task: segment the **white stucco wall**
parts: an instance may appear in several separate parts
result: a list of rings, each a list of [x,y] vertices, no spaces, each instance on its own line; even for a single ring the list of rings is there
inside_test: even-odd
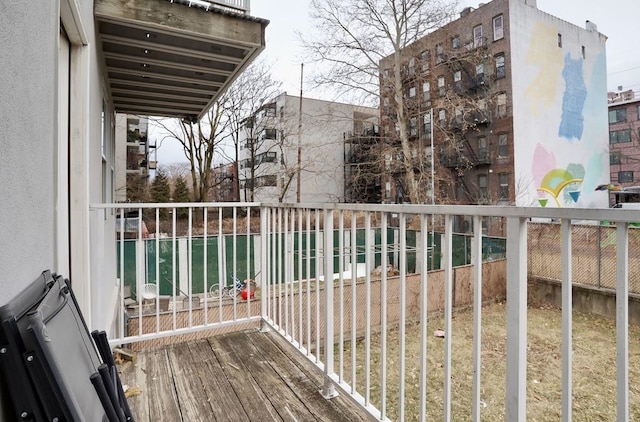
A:
[[[539,199],[546,200],[546,206],[581,207],[608,207],[607,192],[593,191],[597,185],[609,182],[608,139],[605,36],[594,30],[589,31],[543,12],[521,0],[510,0],[511,73],[513,80],[514,147],[515,163],[516,202],[518,206],[539,205]],[[558,34],[562,34],[562,47],[558,47]]]
[[[1,241],[0,266],[2,273],[0,280],[0,305],[4,303],[37,277],[42,270],[53,267],[55,241],[53,237],[55,221],[52,208],[55,201],[54,177],[55,173],[55,141],[57,132],[56,111],[57,46],[58,42],[58,14],[56,2],[3,2],[0,15],[0,36],[3,41],[0,51],[1,74],[0,129],[0,225]]]

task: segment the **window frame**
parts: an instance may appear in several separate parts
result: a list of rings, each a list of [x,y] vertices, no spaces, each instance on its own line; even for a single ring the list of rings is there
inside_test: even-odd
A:
[[[501,200],[509,200],[509,173],[504,172],[506,173],[500,173],[498,174],[499,186],[498,193],[500,201]]]
[[[472,30],[473,43],[473,47],[476,48],[482,47],[484,45],[483,40],[483,31],[482,24],[481,24],[474,26]]]
[[[493,25],[493,40],[496,41],[504,38],[504,19],[502,14],[499,15],[494,17],[492,21]],[[498,26],[497,24],[498,20],[500,22]]]
[[[499,133],[498,136],[498,158],[505,158],[509,156],[508,149],[508,134],[506,133]]]
[[[495,56],[495,78],[497,79],[501,79],[506,77],[505,57],[504,53],[500,53]],[[501,65],[498,64],[501,62]]]
[[[614,124],[624,122],[628,121],[627,120],[627,112],[626,107],[616,107],[618,108],[613,108],[609,109],[608,116],[609,124]],[[612,120],[612,115],[613,115],[615,120]]]
[[[618,177],[618,182],[621,183],[629,183],[634,182],[634,171],[620,171],[617,173]],[[622,175],[629,176],[631,177],[621,177]]]
[[[610,140],[609,141],[610,144],[615,144],[631,142],[631,131],[628,127],[627,129],[623,129],[619,130],[611,131],[609,133]],[[623,133],[627,134],[627,138],[620,139],[620,134],[624,134]]]

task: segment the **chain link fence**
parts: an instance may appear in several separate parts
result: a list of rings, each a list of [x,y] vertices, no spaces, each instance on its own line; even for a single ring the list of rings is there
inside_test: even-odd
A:
[[[572,274],[573,282],[597,288],[616,290],[616,258],[617,254],[616,239],[616,227],[601,225],[572,225]],[[543,278],[561,281],[562,277],[562,246],[561,225],[557,223],[528,223],[528,278]],[[640,228],[630,227],[629,232],[629,254],[628,258],[629,270],[629,293],[640,294]]]

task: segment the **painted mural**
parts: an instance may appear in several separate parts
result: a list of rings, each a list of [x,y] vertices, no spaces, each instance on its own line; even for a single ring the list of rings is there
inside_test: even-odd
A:
[[[582,29],[546,15],[528,27],[526,36],[519,41],[527,43],[526,52],[521,61],[523,75],[520,79],[523,96],[514,100],[525,112],[517,116],[514,110],[514,123],[516,131],[516,161],[517,205],[526,206],[587,207],[608,207],[608,196],[595,188],[599,185],[609,182],[608,149],[608,131],[606,101],[606,64],[604,42],[600,42],[599,34]]]

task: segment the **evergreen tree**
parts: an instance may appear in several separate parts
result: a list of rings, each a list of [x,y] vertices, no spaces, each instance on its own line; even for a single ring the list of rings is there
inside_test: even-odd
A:
[[[170,187],[168,179],[165,174],[162,170],[158,170],[151,186],[151,201],[157,203],[165,203],[170,202]],[[164,219],[167,217],[168,211],[165,207],[164,209],[160,209],[160,218]]]
[[[191,198],[190,192],[187,186],[187,183],[185,179],[182,175],[176,177],[174,184],[173,197],[173,202],[179,203],[190,202]],[[188,215],[188,208],[181,208],[177,210],[177,218],[186,218]]]

